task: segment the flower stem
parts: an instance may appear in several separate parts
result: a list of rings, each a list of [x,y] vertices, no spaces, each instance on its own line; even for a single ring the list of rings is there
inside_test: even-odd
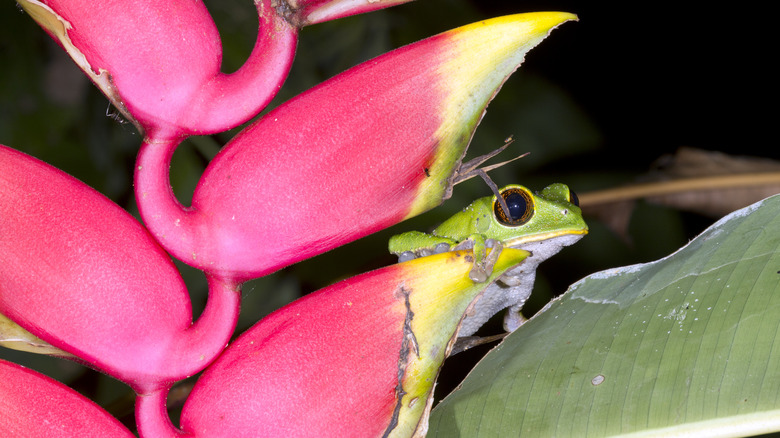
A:
[[[167,411],[167,397],[170,387],[166,387],[155,391],[149,394],[139,395],[136,399],[135,413],[138,432],[140,437],[151,437],[162,438],[183,437],[190,436],[190,434],[185,433],[175,427],[171,421]]]

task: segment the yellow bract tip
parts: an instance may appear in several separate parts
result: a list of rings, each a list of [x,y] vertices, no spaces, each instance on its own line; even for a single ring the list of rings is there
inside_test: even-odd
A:
[[[456,170],[474,131],[488,104],[508,77],[520,66],[526,53],[538,44],[557,26],[567,21],[577,19],[576,15],[562,12],[536,12],[499,17],[467,25],[441,34],[435,41],[438,47],[427,55],[438,60],[439,64],[436,73],[438,90],[442,100],[436,103],[436,113],[441,123],[432,137],[439,143],[436,155],[428,170],[431,175],[447,175],[450,179]],[[419,188],[420,195],[412,206],[407,217],[412,217],[436,205],[449,196],[452,181],[439,178],[426,178]]]
[[[446,357],[450,343],[469,305],[488,285],[510,268],[522,262],[530,253],[521,249],[505,248],[501,253],[488,280],[483,283],[476,283],[470,280],[468,275],[473,265],[472,251],[460,251],[448,252],[420,258],[402,263],[405,269],[420,270],[413,280],[405,282],[409,292],[408,299],[412,317],[409,321],[407,338],[411,339],[413,347],[404,371],[403,384],[404,396],[398,416],[398,425],[389,436],[409,436],[413,433],[424,434],[427,427],[427,418],[431,405],[432,389],[442,363]]]

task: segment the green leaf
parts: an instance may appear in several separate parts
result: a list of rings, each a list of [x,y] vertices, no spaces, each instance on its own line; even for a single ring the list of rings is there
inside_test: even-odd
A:
[[[614,269],[590,275],[577,283],[494,349],[477,365],[459,389],[440,403],[432,413],[429,436],[463,437],[492,436],[606,436],[628,434],[647,436],[671,436],[694,433],[698,436],[742,436],[780,430],[780,216],[780,196],[776,196],[726,216],[673,255],[651,263]]]

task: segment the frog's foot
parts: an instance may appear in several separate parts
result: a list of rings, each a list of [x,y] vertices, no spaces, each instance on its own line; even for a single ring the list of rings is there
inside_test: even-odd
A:
[[[494,266],[498,259],[503,249],[503,244],[499,241],[492,239],[487,239],[485,242],[485,248],[493,248],[490,252],[481,257],[475,255],[475,260],[472,269],[469,274],[469,278],[476,283],[484,283],[492,273]]]
[[[514,331],[527,321],[520,311],[522,304],[520,305],[513,306],[508,309],[506,314],[504,318],[503,327],[505,331],[510,333]]]
[[[443,253],[445,252],[449,252],[451,249],[451,245],[447,243],[439,243],[434,247],[433,252],[435,254]]]
[[[415,259],[418,256],[412,251],[404,251],[398,255],[398,262],[400,263]]]

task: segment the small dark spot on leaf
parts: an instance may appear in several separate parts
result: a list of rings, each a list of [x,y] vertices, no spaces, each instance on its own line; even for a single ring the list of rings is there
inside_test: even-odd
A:
[[[424,170],[426,177],[431,177],[429,168],[425,167]]]

